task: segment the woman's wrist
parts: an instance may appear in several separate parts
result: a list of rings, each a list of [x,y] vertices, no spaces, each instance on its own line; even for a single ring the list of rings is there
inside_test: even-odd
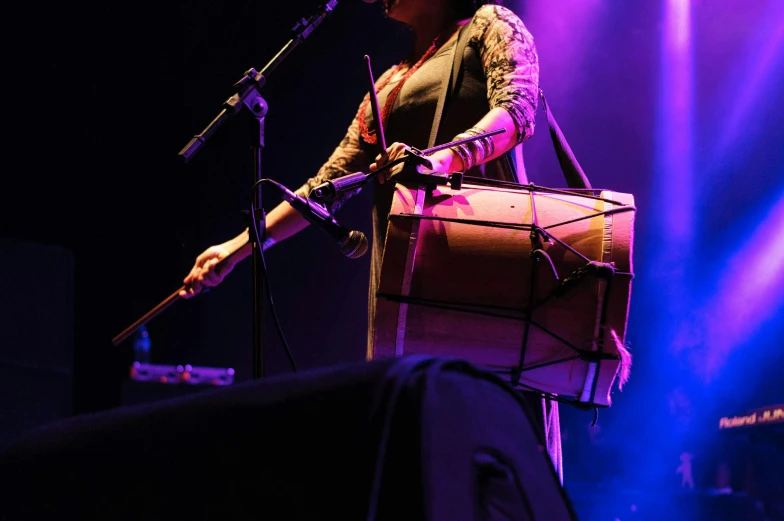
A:
[[[452,146],[448,149],[452,154],[455,159],[455,167],[453,172],[467,172],[473,165],[472,156],[470,151],[465,144]]]
[[[483,163],[495,154],[495,144],[491,136],[481,137],[450,148],[458,158],[464,172],[475,166]],[[466,131],[455,136],[452,141],[458,141],[484,134],[484,130],[478,127],[472,127]]]
[[[439,151],[430,156],[435,168],[439,171],[445,173],[453,173],[462,171],[463,165],[460,157],[452,148],[448,148]]]

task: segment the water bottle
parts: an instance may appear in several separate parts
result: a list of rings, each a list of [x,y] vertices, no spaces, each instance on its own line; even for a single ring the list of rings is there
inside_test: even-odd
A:
[[[148,331],[143,324],[136,333],[134,341],[134,361],[145,364],[150,364],[150,354],[151,342]]]

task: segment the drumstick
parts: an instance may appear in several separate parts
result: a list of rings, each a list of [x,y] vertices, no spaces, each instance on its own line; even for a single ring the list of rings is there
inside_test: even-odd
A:
[[[376,133],[378,137],[378,141],[382,154],[386,153],[387,146],[384,133],[383,123],[379,109],[374,77],[373,76],[370,59],[369,55],[365,55],[365,59],[368,71],[369,81],[370,86],[369,93],[373,117],[375,124]]]
[[[112,339],[113,345],[117,346],[129,337],[143,325],[147,324],[152,319],[157,316],[177,301],[183,298],[178,293],[188,288],[184,285],[166,298]],[[225,258],[216,264],[215,269],[219,269],[226,261],[237,255],[241,247],[231,253]],[[206,292],[207,287],[203,292]]]
[[[112,339],[112,343],[116,346],[132,335],[136,330],[166,309],[180,298],[179,292],[185,289],[184,285],[161,302],[124,330]]]

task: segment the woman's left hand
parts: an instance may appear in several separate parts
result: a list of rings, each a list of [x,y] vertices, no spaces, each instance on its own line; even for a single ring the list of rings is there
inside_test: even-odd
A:
[[[430,169],[422,165],[417,166],[417,171],[422,174],[435,173],[450,173],[458,171],[461,166],[460,160],[456,156],[450,149],[443,149],[425,157],[431,162],[432,168]],[[375,158],[375,162],[370,165],[369,169],[372,173],[383,167],[389,162],[396,160],[403,156],[411,148],[403,143],[396,142],[388,147],[385,154],[380,154]],[[378,176],[379,183],[382,184],[393,176],[401,172],[405,164],[401,163],[385,171],[383,174]]]
[[[385,166],[386,164],[402,157],[410,148],[409,146],[403,143],[395,142],[387,148],[386,152],[376,156],[375,162],[370,165],[369,169],[371,172],[375,172]],[[382,184],[403,169],[405,163],[400,163],[385,171],[381,174],[377,176],[379,183]]]

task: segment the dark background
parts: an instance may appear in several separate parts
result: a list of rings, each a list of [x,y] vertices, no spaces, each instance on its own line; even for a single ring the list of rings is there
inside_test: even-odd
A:
[[[118,404],[117,367],[130,359],[131,340],[119,348],[112,347],[110,339],[176,289],[199,253],[209,245],[231,238],[245,226],[241,212],[249,207],[253,174],[249,144],[254,135],[245,111],[229,120],[186,165],[177,153],[218,114],[224,101],[235,92],[233,86],[251,66],[259,70],[287,43],[296,20],[316,13],[317,2],[223,4],[209,1],[170,5],[121,4],[92,7],[59,5],[42,11],[29,4],[14,5],[16,26],[5,33],[13,81],[7,149],[19,162],[4,175],[3,234],[8,237],[64,246],[74,252],[76,288],[75,409],[80,413]],[[390,49],[395,38],[406,44],[402,29],[381,16],[378,5],[342,1],[337,10],[270,75],[263,94],[269,105],[262,172],[293,189],[316,172],[342,136],[367,85],[363,56],[369,54],[378,73],[402,56]],[[268,253],[271,286],[284,330],[300,369],[364,358],[366,292],[369,256],[351,261],[343,257],[330,238],[310,228],[289,243]],[[149,324],[153,362],[236,368],[238,381],[252,377],[251,270],[249,261],[240,265],[224,286],[204,297],[176,304]],[[341,223],[370,233],[366,193],[341,213]],[[267,374],[290,370],[268,316]],[[277,203],[276,194],[264,194],[267,209]]]
[[[12,6],[14,22],[5,35],[14,96],[9,99],[7,150],[17,163],[5,175],[2,228],[5,237],[61,246],[73,251],[75,262],[75,412],[84,412],[115,406],[119,401],[117,378],[125,375],[132,342],[115,349],[110,339],[174,291],[201,250],[236,235],[245,226],[241,212],[249,207],[253,174],[249,144],[255,136],[248,113],[242,112],[228,121],[186,165],[177,153],[218,114],[236,83],[251,66],[259,70],[289,41],[296,20],[314,15],[321,3],[309,1],[233,4],[207,1],[172,5],[52,6],[44,10],[22,3]],[[315,173],[342,137],[367,86],[363,56],[370,55],[376,76],[405,55],[409,40],[405,28],[383,16],[381,5],[345,1],[270,74],[262,93],[269,105],[262,162],[263,173],[293,189]],[[348,261],[322,231],[311,228],[267,254],[275,306],[297,363],[302,369],[365,358],[366,290],[370,256]],[[153,363],[235,367],[238,381],[252,377],[251,265],[247,260],[210,296],[176,304],[149,323]],[[365,190],[338,214],[343,226],[371,233],[369,213],[371,194]],[[265,360],[267,375],[291,370],[268,314]],[[549,138],[543,130],[537,138],[544,147],[548,172],[531,172],[531,177],[542,184],[563,185]],[[267,189],[264,204],[270,210],[279,200]]]
[[[216,116],[247,68],[261,69],[287,43],[296,20],[314,14],[319,2],[198,2],[41,5],[15,1],[6,4],[2,33],[4,92],[3,182],[0,188],[0,237],[9,242],[44,245],[43,255],[63,255],[64,273],[73,273],[72,309],[47,301],[45,288],[24,309],[41,311],[44,328],[49,314],[73,318],[73,413],[80,414],[119,406],[131,356],[131,341],[114,348],[110,339],[178,288],[201,250],[236,235],[244,226],[241,212],[249,207],[253,177],[248,114],[242,113],[228,121],[187,165],[177,153]],[[678,309],[670,305],[673,286],[710,301],[710,285],[742,250],[749,261],[762,254],[779,267],[784,248],[763,251],[745,242],[784,193],[784,116],[779,99],[784,59],[775,46],[761,78],[738,71],[767,51],[752,38],[777,9],[775,0],[752,4],[730,0],[718,7],[694,0],[693,193],[697,216],[687,267],[661,261],[677,257],[678,244],[670,241],[671,203],[679,187],[666,184],[668,163],[661,159],[665,124],[674,99],[662,79],[663,6],[655,2],[562,2],[507,2],[534,33],[541,61],[541,85],[560,125],[593,185],[635,195],[638,207],[634,258],[636,275],[627,340],[635,356],[632,381],[600,417],[606,443],[625,449],[608,457],[628,482],[643,475],[672,476],[681,450],[700,445],[721,416],[784,400],[780,371],[783,358],[782,299],[771,297],[764,328],[750,331],[735,353],[720,356],[727,364],[720,377],[698,384],[694,369],[712,348],[705,344],[694,355],[673,349],[671,332],[679,327]],[[334,13],[271,74],[262,92],[269,105],[263,173],[294,190],[315,173],[342,137],[367,86],[363,55],[371,56],[376,76],[406,55],[407,32],[381,14],[381,5],[342,0]],[[300,370],[364,359],[369,255],[355,261],[343,257],[332,240],[317,229],[309,229],[266,253],[271,286],[282,327]],[[149,323],[153,363],[235,368],[238,381],[252,378],[251,265],[247,260],[218,289],[192,300],[177,303]],[[538,111],[536,135],[525,145],[527,175],[537,185],[564,186],[542,111]],[[364,191],[337,214],[343,225],[370,234],[370,192]],[[268,376],[291,371],[267,309],[265,362]],[[573,440],[585,438],[591,414],[566,409],[564,430]],[[579,448],[566,460],[576,476],[596,463]],[[44,267],[16,264],[3,277],[35,280]],[[687,419],[672,410],[672,392],[682,385]],[[645,449],[646,445],[667,438],[666,456]],[[742,99],[740,90],[757,81],[753,101]],[[765,287],[781,288],[782,276],[778,270]],[[267,189],[264,206],[270,209],[279,200]],[[725,148],[719,146],[729,127],[735,132]],[[781,27],[774,25],[772,41],[781,41]],[[776,226],[764,242],[780,239]],[[717,146],[728,154],[712,158]]]

